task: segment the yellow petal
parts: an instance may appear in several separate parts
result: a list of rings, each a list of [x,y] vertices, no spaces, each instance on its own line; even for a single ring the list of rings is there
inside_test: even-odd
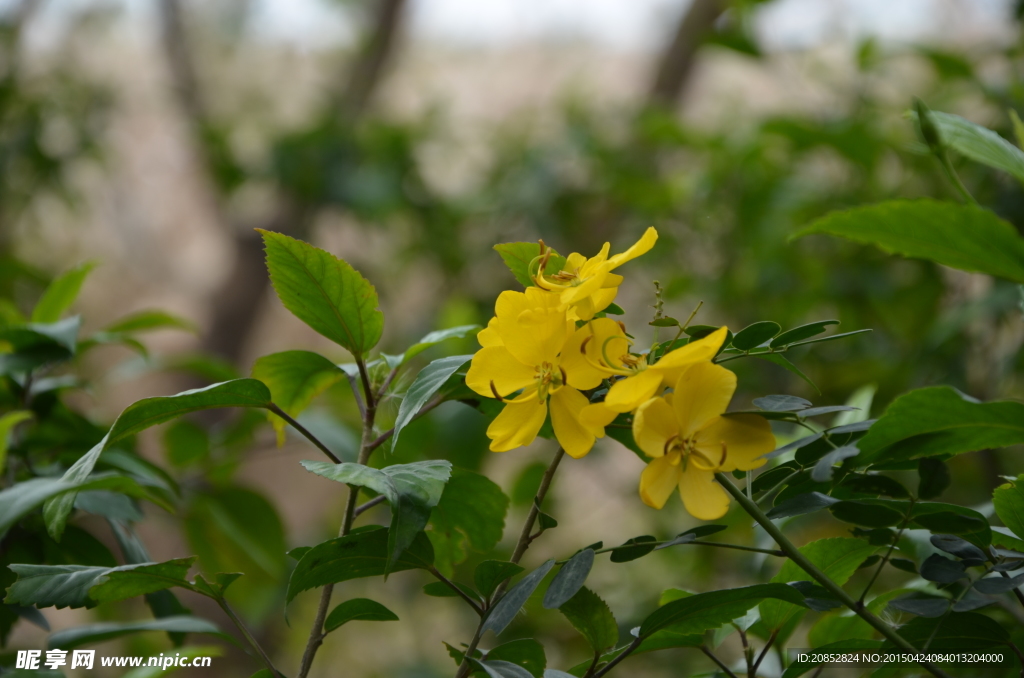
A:
[[[650,462],[641,474],[639,490],[641,498],[647,505],[657,509],[661,509],[673,492],[679,485],[682,470],[679,464],[672,464],[667,457],[660,457]]]
[[[481,348],[474,356],[466,377],[466,385],[477,393],[486,397],[495,398],[491,387],[492,381],[499,395],[504,397],[533,384],[536,376],[535,368],[519,361],[503,346]]]
[[[587,355],[584,350],[589,349],[594,340],[594,334],[590,323],[576,330],[565,346],[559,358],[559,364],[565,371],[568,383],[572,387],[582,390],[589,390],[597,387],[610,373],[599,369],[587,360]]]
[[[592,297],[585,297],[571,306],[571,308],[577,319],[584,321],[584,322],[592,320],[597,311],[596,310]]]
[[[492,317],[485,328],[480,331],[477,335],[477,339],[482,347],[502,346],[502,343],[497,329],[498,325],[498,317]]]
[[[695,440],[697,449],[712,458],[720,458],[723,441],[726,448],[726,462],[721,466],[722,471],[749,470],[763,466],[767,460],[759,457],[775,449],[775,439],[768,421],[757,415],[731,415],[714,418],[696,433]]]
[[[708,361],[697,363],[685,369],[674,386],[674,395],[673,403],[684,437],[689,437],[713,418],[725,412],[736,389],[736,375],[725,368]]]
[[[570,387],[562,387],[551,394],[549,402],[552,425],[556,438],[568,454],[574,458],[580,458],[586,455],[593,447],[595,437],[591,431],[581,423],[580,418],[581,412],[589,403],[588,399],[578,391]]]
[[[585,269],[589,269],[581,276],[582,280],[581,284],[566,289],[562,292],[561,301],[564,304],[574,304],[578,303],[583,299],[602,289],[604,282],[609,270],[607,262],[595,267],[586,266]]]
[[[698,339],[665,354],[659,361],[648,369],[654,370],[667,371],[686,367],[702,361],[708,361],[716,355],[721,347],[728,330],[722,327],[702,339]],[[679,375],[669,381],[671,383],[678,379]]]
[[[519,401],[507,403],[501,413],[492,421],[487,430],[487,435],[491,440],[490,450],[496,452],[503,452],[532,443],[546,419],[547,405],[536,398],[530,398]]]
[[[554,364],[567,339],[566,330],[566,310],[547,308],[529,308],[521,312],[515,321],[500,318],[499,333],[502,343],[520,362],[533,366],[538,366],[545,362]]]
[[[632,246],[624,252],[613,256],[608,261],[613,269],[633,259],[646,253],[653,247],[657,240],[658,236],[656,229],[650,226],[640,239]]]
[[[606,278],[605,287],[593,293],[589,298],[595,312],[599,312],[604,310],[613,302],[617,295],[618,290],[618,286],[607,286],[607,278],[612,278],[610,273]]]
[[[580,412],[580,421],[596,438],[600,438],[604,437],[605,433],[604,429],[618,416],[618,413],[606,407],[603,402],[589,404]]]
[[[605,277],[603,287],[604,289],[618,287],[624,281],[624,277],[618,274],[608,273]]]
[[[730,498],[726,491],[716,482],[713,471],[700,470],[691,463],[682,474],[679,483],[679,491],[685,507],[688,512],[697,519],[708,521],[718,519],[725,515],[729,508]]]
[[[679,427],[672,407],[662,398],[653,398],[641,405],[636,411],[633,421],[633,433],[635,442],[648,456],[657,458],[664,456],[667,442],[679,434]]]
[[[607,406],[617,412],[627,412],[635,409],[655,395],[662,383],[662,375],[657,372],[648,369],[616,382],[610,388],[605,400]]]
[[[563,271],[571,273],[583,267],[582,266],[586,263],[587,259],[584,255],[574,252],[567,256],[565,265],[563,267]]]

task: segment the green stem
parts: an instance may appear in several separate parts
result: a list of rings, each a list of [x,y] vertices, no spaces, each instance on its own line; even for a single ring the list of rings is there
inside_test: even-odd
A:
[[[786,557],[783,551],[775,549],[765,549],[735,544],[703,541],[692,541],[678,544],[680,546],[687,546],[692,545],[705,546],[737,550],[749,552],[754,552],[779,557]],[[613,552],[623,549],[635,548],[646,544],[629,544],[606,548],[595,551],[595,554],[600,554]],[[658,546],[670,543],[674,540],[666,540],[655,542],[647,542],[646,545]],[[567,560],[555,561],[559,564],[564,564]]]
[[[614,658],[598,672],[594,674],[594,678],[599,678],[605,675],[610,671],[639,647],[642,641],[641,637],[638,637],[618,655]]]
[[[714,662],[725,674],[731,678],[737,678],[737,676],[715,655],[705,646],[703,644],[699,649]]]
[[[269,657],[227,602],[223,597],[219,596],[214,599],[236,627],[243,635],[249,644],[257,654],[266,668],[273,675],[279,678],[284,678],[283,674],[274,666]]]
[[[847,607],[863,619],[889,641],[902,650],[913,653],[918,651],[892,628],[877,617],[856,601],[803,554],[794,545],[754,502],[748,499],[745,494],[733,485],[725,474],[719,472],[715,474],[718,481],[744,509],[776,542],[789,558]],[[930,662],[921,662],[920,665],[937,678],[949,678],[948,674]]]
[[[308,430],[274,403],[271,403],[268,408],[272,412],[283,419],[311,442],[336,464],[341,464],[343,461],[339,458]]]
[[[947,154],[944,149],[937,153],[938,157],[943,168],[949,179],[954,185],[965,201],[970,204],[977,204],[976,200],[959,177],[952,165]]]
[[[893,541],[885,555],[882,559],[870,580],[866,586],[858,600],[859,605],[863,605],[867,595],[883,569],[890,558],[910,520],[915,500],[912,498],[907,512]]]
[[[467,594],[456,584],[446,577],[433,566],[429,566],[428,570],[432,575],[447,586],[475,610],[478,616],[483,616],[483,608]]]

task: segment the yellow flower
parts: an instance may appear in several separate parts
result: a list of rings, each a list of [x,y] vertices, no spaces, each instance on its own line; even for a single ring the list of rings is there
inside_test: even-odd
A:
[[[760,457],[774,449],[775,441],[768,422],[757,415],[723,415],[736,388],[736,376],[726,368],[702,361],[687,368],[674,385],[674,392],[663,398],[654,398],[641,405],[634,416],[633,431],[636,443],[652,460],[641,475],[639,491],[643,502],[655,508],[662,508],[673,490],[678,487],[685,509],[700,520],[714,520],[723,516],[729,507],[729,495],[713,478],[716,471],[749,470],[762,466],[766,460]]]
[[[496,317],[481,334],[482,348],[475,354],[466,378],[467,385],[478,394],[506,401],[505,407],[487,429],[491,451],[500,452],[530,444],[536,437],[549,412],[556,438],[570,456],[580,458],[589,452],[599,431],[580,421],[580,413],[590,402],[580,391],[596,388],[604,376],[583,358],[581,346],[588,335],[585,327],[576,331],[574,322],[568,319],[565,308],[556,306],[531,306],[531,293],[527,293],[507,292],[500,295],[496,308]],[[509,401],[506,397],[519,391],[520,395]]]
[[[607,308],[614,300],[623,278],[619,275],[611,273],[617,267],[649,251],[658,239],[657,231],[651,226],[635,244],[622,253],[609,257],[610,243],[606,243],[597,255],[589,259],[578,253],[570,253],[562,270],[554,274],[542,274],[552,253],[542,245],[541,254],[530,266],[532,280],[537,287],[548,292],[557,292],[561,302],[574,310],[578,319],[586,321],[593,318],[594,314]]]
[[[687,368],[694,364],[709,361],[717,354],[728,332],[727,328],[722,327],[702,339],[691,342],[664,355],[653,365],[648,364],[646,355],[635,356],[622,348],[628,346],[628,340],[623,333],[617,337],[611,334],[609,325],[596,326],[597,332],[604,332],[586,345],[587,356],[609,375],[619,375],[626,377],[613,383],[603,403],[608,410],[619,413],[632,411],[659,393],[661,387],[672,385]]]

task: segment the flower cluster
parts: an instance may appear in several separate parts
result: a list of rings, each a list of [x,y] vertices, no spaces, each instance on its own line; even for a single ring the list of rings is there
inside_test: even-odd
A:
[[[677,486],[687,511],[699,519],[710,520],[723,516],[729,506],[728,494],[714,481],[715,472],[754,469],[766,463],[761,456],[774,449],[775,441],[767,421],[756,415],[723,415],[737,386],[734,373],[712,362],[727,337],[726,327],[666,352],[635,353],[624,325],[603,313],[614,301],[623,278],[611,271],[650,250],[658,238],[651,227],[638,242],[621,254],[609,257],[609,243],[592,259],[576,253],[567,256],[559,271],[550,272],[553,253],[543,245],[527,269],[533,284],[523,292],[505,291],[498,296],[494,316],[477,337],[482,347],[475,355],[465,381],[477,394],[506,403],[487,430],[491,451],[503,452],[532,443],[549,417],[554,436],[572,458],[584,457],[609,425],[627,425],[630,414],[635,443],[651,460],[640,479],[640,496],[645,503],[660,510]]]

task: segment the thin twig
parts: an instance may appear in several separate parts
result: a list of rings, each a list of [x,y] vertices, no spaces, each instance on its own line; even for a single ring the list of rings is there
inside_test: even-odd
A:
[[[755,660],[752,669],[753,674],[756,675],[757,670],[765,657],[777,638],[780,629],[773,630],[764,647]]]
[[[366,511],[384,502],[386,499],[385,495],[380,495],[356,507],[354,511],[354,517],[357,517]]]
[[[311,442],[335,463],[340,464],[344,462],[338,457],[308,430],[274,403],[270,403],[268,409],[275,414],[283,419]]]
[[[731,678],[737,678],[737,676],[715,655],[705,646],[703,644],[700,648],[703,653],[707,656],[723,671]]]
[[[594,678],[599,678],[605,675],[610,671],[639,647],[642,641],[642,638],[638,637],[618,655],[610,661],[600,670],[594,674]]]
[[[911,518],[915,498],[911,498],[907,512],[893,541],[885,555],[882,559],[862,593],[858,600],[858,604],[862,606],[870,590],[890,558],[896,547]]]
[[[765,549],[734,544],[716,542],[700,541],[692,541],[681,543],[675,545],[682,546],[696,545],[738,550],[757,553],[779,557],[785,557],[786,554],[782,551],[777,549]],[[655,547],[671,543],[673,540],[665,540],[663,541],[649,542],[637,544],[625,544],[618,546],[600,549],[595,551],[595,555],[600,554],[614,552],[619,550],[636,548],[638,546],[651,546]],[[557,564],[564,564],[568,559],[556,561]]]
[[[477,614],[482,617],[484,612],[480,605],[467,594],[456,584],[450,580],[437,570],[434,566],[429,566],[428,571],[453,591],[475,610]]]
[[[218,595],[215,599],[218,604],[232,622],[239,630],[258,655],[266,668],[275,676],[279,678],[284,678],[284,676],[273,664],[269,657],[251,633],[246,627],[241,620],[222,596]]]

